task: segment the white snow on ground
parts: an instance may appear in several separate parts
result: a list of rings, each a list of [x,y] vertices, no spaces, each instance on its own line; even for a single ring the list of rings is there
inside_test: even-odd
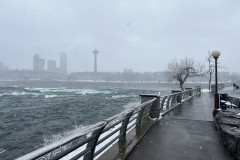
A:
[[[207,89],[202,89],[200,90],[204,93],[209,93],[211,91]]]

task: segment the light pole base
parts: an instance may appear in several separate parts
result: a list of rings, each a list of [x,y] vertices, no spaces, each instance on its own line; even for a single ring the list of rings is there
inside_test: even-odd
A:
[[[221,110],[217,109],[217,111],[215,108],[213,111],[213,117],[217,116],[215,115]]]

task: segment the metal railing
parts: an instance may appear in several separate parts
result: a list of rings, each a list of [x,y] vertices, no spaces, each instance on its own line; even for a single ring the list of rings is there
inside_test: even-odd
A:
[[[159,101],[157,101],[157,98],[153,98],[145,102],[140,105],[125,111],[119,114],[104,120],[98,123],[93,125],[86,128],[80,133],[75,134],[56,142],[41,148],[23,156],[18,158],[17,160],[23,160],[38,159],[45,160],[49,159],[53,160],[63,158],[69,159],[73,160],[81,158],[84,160],[90,160],[99,155],[117,141],[124,144],[126,140],[126,136],[128,131],[135,127],[140,128],[142,124],[142,120],[147,117],[152,118],[158,118],[160,114],[159,113],[156,117],[150,115],[157,115],[155,114],[151,114],[151,112],[161,111],[169,109],[179,104],[193,96],[200,93],[201,89],[198,88],[194,89],[190,89],[183,92],[176,93],[161,97]],[[157,107],[153,105],[157,105]]]

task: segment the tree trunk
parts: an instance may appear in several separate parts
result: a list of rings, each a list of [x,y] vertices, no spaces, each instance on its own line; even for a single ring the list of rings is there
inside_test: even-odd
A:
[[[209,81],[209,92],[211,89],[211,82],[212,76],[212,72],[210,72]]]
[[[183,86],[184,82],[180,82],[180,87],[182,91],[184,91],[184,87]]]
[[[211,88],[211,75],[209,78],[209,88],[208,86],[210,92]]]

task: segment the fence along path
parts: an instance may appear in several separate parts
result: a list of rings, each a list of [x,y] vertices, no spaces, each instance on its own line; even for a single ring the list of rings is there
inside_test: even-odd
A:
[[[131,151],[131,150],[137,142],[147,131],[157,119],[161,113],[165,113],[175,107],[179,104],[197,94],[201,93],[201,88],[196,88],[194,89],[190,89],[183,92],[172,94],[160,98],[153,98],[145,102],[140,105],[125,111],[119,114],[104,120],[86,128],[80,133],[75,134],[67,137],[61,140],[43,147],[23,156],[18,158],[17,160],[44,159],[49,159],[53,160],[62,158],[65,159],[69,159],[73,160],[78,159],[90,160],[96,158],[104,158],[105,151],[112,147],[118,142],[118,146],[117,153],[111,151],[109,154],[116,158],[117,157],[123,158],[127,155],[126,150]],[[134,129],[136,130],[137,140],[135,143],[131,143],[134,141],[134,135],[132,140],[127,139],[127,133]],[[112,156],[108,155],[109,159]],[[128,143],[130,140],[131,144]]]

